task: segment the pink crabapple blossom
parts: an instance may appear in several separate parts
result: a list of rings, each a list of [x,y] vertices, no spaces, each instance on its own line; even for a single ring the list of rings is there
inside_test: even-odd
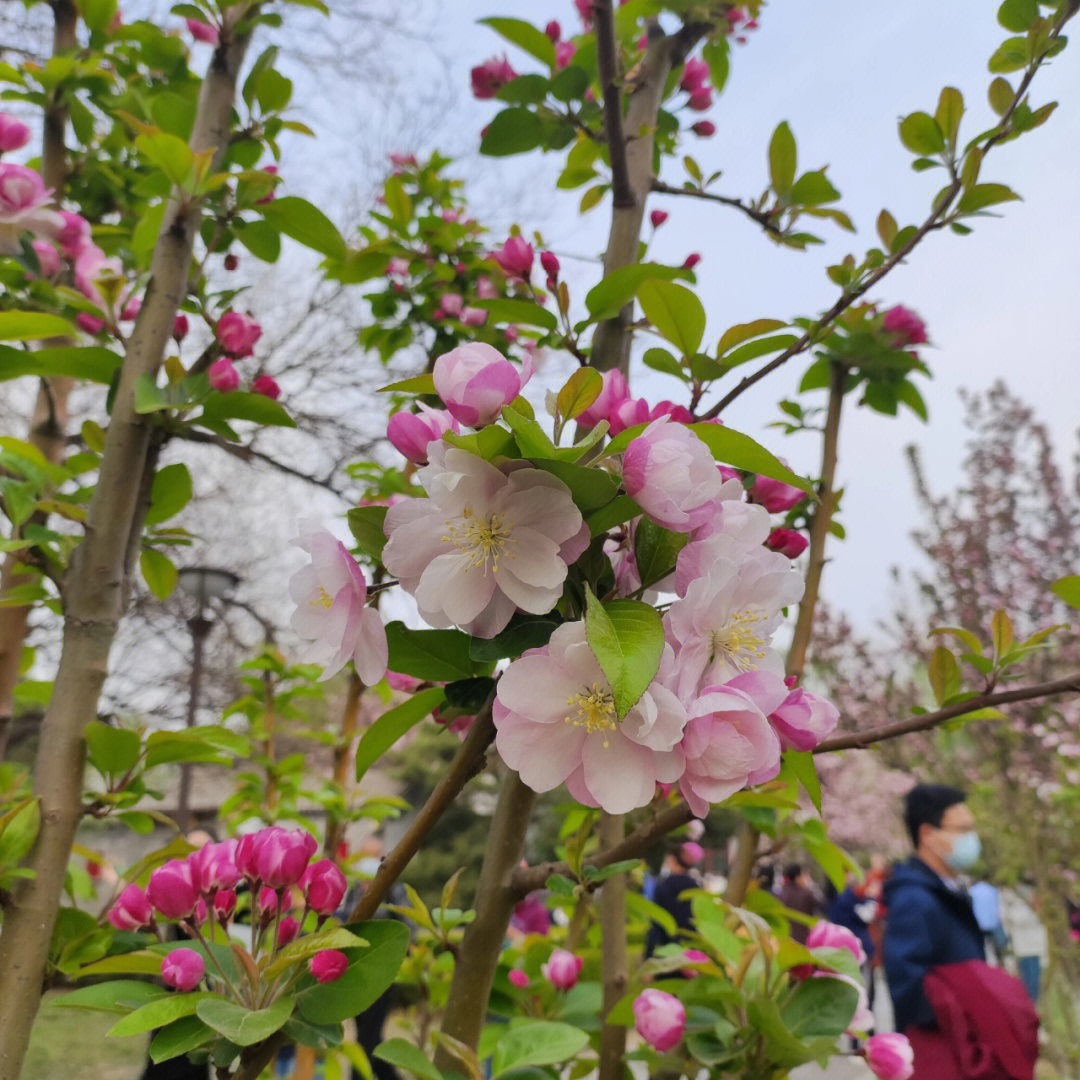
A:
[[[902,346],[915,345],[925,343],[928,339],[924,322],[915,312],[901,305],[896,305],[885,312],[882,325],[884,330],[889,333],[895,335],[898,344]]]
[[[515,987],[519,989],[523,989],[528,987],[530,983],[530,978],[526,972],[519,968],[514,968],[508,971],[507,976],[510,983]]]
[[[189,331],[189,321],[186,315],[182,313],[178,313],[174,321],[172,336],[178,343],[184,339]]]
[[[275,941],[276,948],[280,949],[291,943],[299,934],[301,926],[298,920],[290,914],[280,919],[278,923]]]
[[[483,427],[495,420],[503,408],[517,397],[532,375],[532,364],[526,359],[520,371],[495,348],[484,343],[470,342],[445,353],[436,360],[432,372],[436,391],[455,420],[469,427]]]
[[[199,898],[199,888],[194,882],[191,864],[185,860],[169,860],[151,873],[146,891],[147,897],[155,909],[166,919],[184,919],[192,914]]]
[[[393,414],[388,422],[387,435],[390,442],[406,459],[417,464],[426,464],[428,460],[428,446],[431,442],[440,440],[446,431],[460,432],[458,424],[448,410],[436,410],[420,402],[418,406],[419,412],[415,413],[404,410]]]
[[[329,679],[351,659],[362,682],[372,686],[383,678],[387,662],[387,647],[385,631],[377,610],[367,606],[367,584],[364,573],[343,544],[327,531],[302,524],[303,534],[293,542],[311,555],[311,562],[290,577],[289,594],[297,606],[291,618],[291,627],[312,643],[308,652],[309,661],[323,666],[322,681]]]
[[[914,1054],[912,1046],[906,1036],[898,1033],[883,1033],[874,1035],[867,1039],[862,1048],[862,1054],[869,1068],[879,1080],[910,1080],[914,1073]]]
[[[577,46],[571,41],[560,41],[555,43],[555,63],[556,69],[560,70],[568,66],[577,52]]]
[[[684,1004],[673,995],[655,988],[647,988],[634,1000],[633,1009],[635,1029],[645,1042],[658,1052],[664,1053],[674,1048],[682,1039],[686,1024],[686,1014]]]
[[[559,22],[555,20],[550,20],[545,27],[545,35],[554,43],[560,41],[562,35],[562,31]]]
[[[686,62],[680,81],[680,88],[687,93],[692,93],[708,83],[710,71],[707,63],[702,58],[693,57]]]
[[[563,949],[556,948],[551,954],[547,962],[543,964],[541,969],[544,976],[557,990],[570,990],[577,984],[579,976],[584,964],[583,958]]]
[[[310,958],[308,966],[312,975],[318,983],[327,983],[336,981],[344,975],[348,967],[348,958],[344,953],[338,950],[321,950]]]
[[[76,258],[84,246],[91,242],[91,231],[89,223],[82,215],[66,210],[62,210],[58,212],[65,223],[55,238],[69,258]]]
[[[193,38],[199,42],[216,46],[219,41],[219,32],[217,27],[199,20],[188,18],[186,22],[187,29]]]
[[[384,523],[388,541],[383,552],[384,565],[416,599],[421,614],[432,627],[459,626],[475,636],[492,637],[504,628],[517,608],[537,615],[551,611],[561,595],[569,563],[581,554],[586,527],[565,483],[545,471],[526,467],[506,473],[476,455],[439,443],[429,444],[429,464],[416,473],[429,498],[403,500],[389,509]]]
[[[234,391],[240,386],[240,376],[229,357],[221,357],[212,363],[207,371],[207,376],[212,388],[220,392],[226,393]]]
[[[781,554],[790,559],[798,558],[806,549],[809,545],[809,540],[804,534],[795,530],[779,528],[771,531],[764,544],[770,550]]]
[[[607,420],[610,425],[613,412],[621,403],[629,399],[629,390],[626,378],[617,367],[602,373],[602,389],[591,405],[577,417],[577,422],[580,427],[590,429],[602,420]]]
[[[338,866],[330,859],[323,859],[307,867],[298,885],[306,898],[308,906],[320,915],[330,915],[338,908],[347,890],[347,883],[344,875]]]
[[[666,647],[656,677],[623,719],[618,718],[612,689],[589,645],[583,620],[559,625],[545,648],[530,650],[511,663],[499,682],[493,716],[497,731],[496,746],[504,762],[519,772],[523,782],[537,792],[549,791],[565,781],[572,796],[584,805],[599,806],[609,813],[624,813],[651,802],[658,783],[674,783],[683,772],[683,756],[679,746],[686,722],[686,709],[666,684],[676,663],[673,652]]]
[[[757,475],[750,491],[751,499],[771,513],[783,513],[797,505],[807,498],[807,493],[794,486],[767,476]]]
[[[133,882],[125,887],[108,913],[108,922],[118,930],[136,930],[148,925],[153,917],[153,908],[143,889]]]
[[[40,266],[41,276],[45,278],[51,278],[58,274],[61,267],[60,256],[54,244],[48,240],[42,239],[35,239],[31,245],[37,257]]]
[[[851,930],[825,920],[820,920],[810,930],[805,943],[808,949],[824,948],[848,950],[859,964],[865,963],[866,956],[862,945],[858,938]]]
[[[502,247],[492,253],[492,257],[507,276],[528,280],[531,272],[534,260],[534,247],[526,241],[519,235],[512,235],[503,243]]]
[[[654,229],[658,228],[665,223],[669,216],[668,212],[660,209],[656,209],[650,212],[650,223]]]
[[[785,700],[768,717],[783,746],[802,753],[811,750],[835,729],[840,719],[839,711],[831,702],[812,694],[800,687],[790,690]]]
[[[202,956],[192,948],[178,948],[167,954],[163,960],[161,974],[163,983],[181,992],[193,991],[203,979],[205,972],[205,963]]]
[[[505,56],[493,57],[482,64],[471,68],[470,75],[472,93],[478,100],[492,99],[502,87],[517,77],[517,73]]]
[[[64,226],[64,219],[55,211],[46,207],[53,193],[46,188],[41,175],[29,167],[12,163],[0,162],[0,254],[11,254],[19,251],[19,239],[26,231],[50,237],[56,236]]]
[[[241,359],[251,355],[257,342],[262,334],[262,327],[249,315],[234,311],[230,311],[222,315],[215,328],[215,334],[218,342],[224,351],[234,358]]]

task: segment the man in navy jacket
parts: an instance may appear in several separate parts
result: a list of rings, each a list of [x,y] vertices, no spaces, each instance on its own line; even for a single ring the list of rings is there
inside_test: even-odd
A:
[[[924,992],[923,981],[929,971],[942,965],[985,959],[983,936],[966,890],[956,877],[957,872],[970,868],[979,859],[980,847],[973,816],[960,789],[939,785],[917,785],[907,796],[904,818],[916,852],[912,858],[896,868],[885,887],[886,923],[883,946],[886,977],[894,1008],[896,1031],[903,1032],[912,1024],[931,1029],[936,1025],[935,1014]]]

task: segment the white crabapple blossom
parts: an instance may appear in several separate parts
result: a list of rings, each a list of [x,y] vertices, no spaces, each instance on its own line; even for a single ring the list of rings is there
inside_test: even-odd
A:
[[[477,455],[436,442],[429,445],[429,464],[415,474],[429,497],[405,500],[389,508],[384,525],[388,540],[383,552],[384,566],[415,597],[421,617],[436,628],[456,625],[474,636],[491,638],[504,628],[517,608],[537,615],[550,611],[560,599],[569,564],[579,556],[588,542],[588,531],[566,485],[552,474],[530,467],[499,469]]]
[[[497,750],[504,761],[536,792],[548,791],[565,782],[576,801],[620,815],[648,803],[655,794],[657,783],[675,783],[683,773],[683,755],[680,747],[687,711],[667,685],[676,663],[671,647],[665,647],[658,674],[635,705],[619,721],[611,687],[586,639],[583,620],[558,626],[546,647],[529,651],[510,664],[499,682],[493,710]]]
[[[306,660],[323,666],[322,680],[328,679],[352,659],[362,682],[369,686],[379,682],[386,670],[388,653],[385,629],[377,610],[366,607],[367,585],[364,573],[343,544],[327,530],[302,522],[302,535],[292,542],[311,554],[311,562],[290,577],[289,594],[297,606],[291,617],[291,626],[301,636],[312,641]]]

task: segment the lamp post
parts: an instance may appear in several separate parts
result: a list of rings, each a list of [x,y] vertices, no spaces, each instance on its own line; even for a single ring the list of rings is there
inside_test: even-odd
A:
[[[193,652],[189,686],[189,697],[186,718],[186,727],[191,728],[195,725],[201,685],[204,643],[213,625],[209,615],[211,601],[225,599],[240,581],[239,575],[219,568],[197,566],[181,569],[178,574],[178,587],[197,601],[196,614],[186,622],[192,635]],[[177,824],[183,832],[194,826],[191,804],[192,762],[183,762],[181,772],[177,809]]]

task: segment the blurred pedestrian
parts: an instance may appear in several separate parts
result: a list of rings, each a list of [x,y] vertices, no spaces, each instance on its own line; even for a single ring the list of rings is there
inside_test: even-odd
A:
[[[1030,883],[1022,882],[1014,888],[1002,890],[1000,895],[1001,923],[1016,960],[1018,973],[1032,1001],[1037,1002],[1041,989],[1041,974],[1048,958],[1048,938],[1047,931],[1036,909],[1038,902]]]
[[[792,910],[808,916],[820,915],[822,908],[822,898],[809,876],[798,863],[791,863],[784,868],[780,885],[777,891],[777,897],[784,905]],[[809,926],[799,922],[793,922],[790,931],[791,938],[801,944],[805,944],[809,931]]]

